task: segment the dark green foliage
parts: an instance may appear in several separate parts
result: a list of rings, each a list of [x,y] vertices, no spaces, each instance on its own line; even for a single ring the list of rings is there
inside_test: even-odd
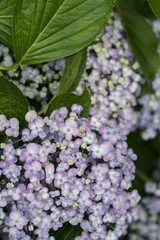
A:
[[[83,95],[78,95],[71,93],[64,93],[57,96],[52,99],[48,106],[47,113],[48,116],[50,116],[50,115],[53,111],[62,107],[65,107],[70,111],[72,105],[75,104],[82,105],[83,107],[83,111],[81,113],[81,117],[85,117],[87,118],[89,114],[89,111],[91,107],[91,100],[89,90],[85,88],[82,94]]]

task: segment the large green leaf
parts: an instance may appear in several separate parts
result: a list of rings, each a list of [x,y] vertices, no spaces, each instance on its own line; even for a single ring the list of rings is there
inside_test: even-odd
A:
[[[10,48],[12,48],[12,21],[14,8],[16,0],[0,0],[0,41],[6,45]]]
[[[149,4],[155,15],[159,18],[160,18],[160,0],[148,0]]]
[[[20,122],[20,124],[22,127],[25,123],[25,115],[28,110],[29,110],[29,106],[27,100],[17,86],[11,81],[10,81],[5,77],[1,74],[0,77],[0,114],[4,114],[9,119],[13,117],[17,118]]]
[[[59,7],[64,1],[66,0],[59,0]]]
[[[74,226],[68,223],[65,223],[63,227],[61,227],[58,231],[57,230],[54,234],[55,239],[58,240],[75,240],[75,238],[81,234],[82,230],[80,227],[80,225],[78,225]]]
[[[142,15],[152,20],[156,19],[155,18],[155,16],[148,3],[148,1],[144,0],[129,0],[128,3],[132,9],[137,11],[138,12]]]
[[[74,104],[78,104],[83,106],[83,111],[81,113],[81,117],[88,117],[91,106],[91,99],[90,95],[89,90],[85,88],[82,94],[83,95],[78,95],[71,93],[64,93],[57,96],[52,99],[48,106],[47,113],[45,113],[49,116],[53,111],[62,107],[66,107],[69,111],[71,110],[71,106]]]
[[[52,60],[67,56],[75,53],[87,46],[100,34],[111,14],[114,0],[100,0],[96,1],[90,0],[39,0],[20,0],[22,1],[17,1],[13,18],[13,43],[16,60],[18,64],[33,64]]]
[[[58,89],[56,93],[56,95],[58,95],[65,92],[70,91],[70,92],[75,90],[75,89],[78,85],[79,81],[80,81],[86,65],[87,54],[87,50],[86,48],[79,51],[79,52],[72,55],[67,58],[65,67],[61,81]]]
[[[158,70],[160,61],[159,60],[159,56],[157,52],[158,45],[158,41],[151,27],[142,16],[135,11],[130,7],[129,2],[128,0],[119,0],[118,2],[117,0],[117,5],[118,9],[123,21],[128,37],[129,40],[134,53],[140,65],[145,77],[148,81],[154,78],[154,77]]]

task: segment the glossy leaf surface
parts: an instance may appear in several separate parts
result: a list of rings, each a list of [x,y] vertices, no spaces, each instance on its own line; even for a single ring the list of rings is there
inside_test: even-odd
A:
[[[160,18],[160,0],[148,0],[150,6],[155,15],[159,18]]]
[[[16,60],[18,64],[34,64],[52,60],[64,57],[75,53],[87,46],[100,34],[112,12],[113,4],[114,0],[100,0],[96,1],[90,0],[39,0],[20,0],[22,1],[17,1],[13,19],[13,42]]]
[[[88,117],[91,106],[91,99],[90,95],[89,90],[85,88],[82,94],[83,95],[78,95],[71,93],[64,93],[57,96],[52,99],[48,106],[47,113],[48,116],[50,116],[50,115],[53,111],[62,107],[66,107],[69,111],[71,110],[71,106],[74,104],[82,105],[83,107],[83,111],[81,113],[81,117]]]
[[[0,0],[0,41],[4,44],[8,46],[10,48],[12,48],[12,21],[14,8],[16,0]]]
[[[81,234],[82,230],[79,225],[74,226],[68,223],[65,223],[64,226],[56,231],[54,235],[57,240],[59,239],[64,240],[75,240],[75,238]]]
[[[62,78],[58,89],[56,93],[56,95],[69,91],[74,91],[78,85],[79,81],[80,81],[86,65],[87,53],[87,48],[83,49],[77,53],[68,57],[66,61],[66,63]]]
[[[20,121],[20,125],[23,126],[25,123],[25,115],[26,113],[29,109],[29,105],[26,99],[22,93],[19,89],[13,82],[8,80],[7,78],[2,75],[0,77],[0,114],[4,114],[8,119],[15,117],[16,118]]]

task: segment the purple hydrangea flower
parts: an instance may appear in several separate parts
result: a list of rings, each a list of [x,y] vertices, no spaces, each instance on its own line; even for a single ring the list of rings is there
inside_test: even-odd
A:
[[[22,228],[27,225],[28,221],[28,219],[24,216],[23,215],[20,211],[12,211],[9,216],[9,223],[8,223],[10,227],[14,227],[15,226],[16,228],[22,230],[20,229],[24,229]]]
[[[159,229],[160,221],[160,193],[159,195],[160,189],[160,185],[155,182],[148,182],[145,184],[145,188],[146,196],[142,198],[138,206],[138,209],[139,219],[131,224],[128,239],[131,240],[139,239],[146,240],[152,239],[154,240],[158,240],[160,235],[160,227]],[[130,197],[130,198],[131,203],[133,199],[134,202],[134,197],[137,193],[134,191]],[[136,218],[134,217],[137,213],[133,211],[131,216],[128,217]]]
[[[98,37],[97,41],[88,48],[88,57],[87,62],[86,71],[83,77],[86,85],[89,89],[91,93],[91,97],[92,105],[97,109],[105,111],[105,116],[108,120],[108,125],[111,127],[116,127],[118,126],[122,128],[124,134],[127,135],[136,128],[138,121],[138,113],[135,108],[137,104],[141,89],[141,86],[145,81],[141,72],[138,64],[135,60],[132,51],[126,38],[124,37],[125,33],[122,23],[118,15],[114,12],[102,34]],[[76,90],[76,93],[82,93],[83,89],[83,82],[80,83]],[[94,123],[98,125],[98,122]]]
[[[89,119],[81,118],[79,114],[82,109],[80,106],[74,105],[67,119],[68,110],[64,107],[53,112],[50,117],[43,119],[38,116],[35,111],[29,111],[25,117],[28,123],[28,128],[23,129],[19,136],[18,142],[8,137],[7,144],[4,143],[1,152],[1,175],[5,180],[7,184],[3,184],[0,193],[0,207],[2,212],[1,218],[10,237],[17,240],[24,239],[35,239],[44,240],[50,239],[49,233],[51,229],[57,231],[66,221],[74,226],[80,223],[83,231],[80,239],[84,237],[90,239],[109,239],[114,237],[117,240],[121,236],[125,234],[128,226],[137,216],[136,205],[140,198],[136,190],[128,191],[131,186],[135,171],[135,166],[133,162],[137,158],[132,150],[128,148],[125,137],[120,128],[110,128],[104,112],[92,108]],[[11,125],[5,126],[5,131],[9,130]],[[111,223],[114,229],[107,230]],[[90,221],[85,220],[86,215]]]

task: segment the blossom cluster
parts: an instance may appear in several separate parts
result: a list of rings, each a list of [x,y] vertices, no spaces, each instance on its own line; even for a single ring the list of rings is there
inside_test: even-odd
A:
[[[151,93],[146,94],[141,98],[139,99],[139,103],[141,107],[141,109],[139,112],[139,118],[138,125],[137,127],[141,129],[141,133],[142,137],[143,140],[147,140],[152,139],[156,137],[157,133],[160,129],[160,71],[152,82],[152,88],[153,92]]]
[[[105,111],[108,118],[108,124],[111,126],[118,126],[122,128],[124,134],[127,134],[134,130],[137,123],[138,114],[135,109],[140,92],[141,88],[141,84],[145,81],[142,75],[138,64],[135,60],[127,40],[125,34],[124,28],[118,15],[115,12],[108,22],[106,27],[103,32],[98,38],[94,44],[89,47],[89,50],[87,62],[87,69],[84,78],[86,82],[86,86],[90,89],[91,93],[92,105],[96,108],[101,109]],[[77,89],[78,94],[82,92],[82,81]]]
[[[160,69],[159,71],[152,83],[151,88],[152,86],[152,92],[144,95],[143,97],[139,99],[139,103],[141,107],[141,109],[139,112],[139,119],[137,127],[140,128],[142,133],[141,133],[143,140],[147,140],[152,139],[156,137],[157,133],[160,129]],[[159,40],[159,55],[160,53],[160,21],[158,20],[157,20],[153,22],[153,29],[157,36]]]
[[[33,105],[37,108],[41,109],[45,106],[46,106],[49,101],[55,93],[58,88],[61,77],[64,69],[65,63],[65,59],[58,59],[60,60],[52,61],[47,63],[34,65],[30,66],[20,66],[16,69],[10,70],[4,73],[9,79],[13,80],[15,84],[19,87],[25,96],[30,100],[34,99],[34,101],[32,101],[32,105]],[[8,47],[7,47],[2,44],[0,44],[0,65],[8,67],[13,65],[13,56]]]
[[[24,117],[29,126],[20,131],[19,126],[19,121],[15,118],[7,119],[5,115],[0,115],[0,132],[6,136],[6,142],[1,143],[0,147],[0,174],[1,178],[0,205],[0,223],[3,228],[3,232],[8,233],[11,240],[33,240],[31,239],[43,240],[47,239],[52,240],[55,238],[48,235],[51,229],[55,231],[62,227],[65,222],[69,222],[72,226],[80,223],[83,230],[82,235],[76,238],[78,240],[91,239],[118,240],[120,236],[125,235],[128,224],[137,219],[137,203],[140,199],[137,190],[128,191],[132,184],[134,178],[135,168],[134,161],[137,157],[133,152],[133,150],[128,148],[125,137],[119,128],[112,128],[107,126],[108,120],[104,111],[91,108],[89,120],[80,116],[83,107],[79,105],[75,104],[71,108],[71,112],[68,112],[67,108],[63,107],[58,110],[53,111],[50,117],[40,118],[34,110],[29,111]]]
[[[147,182],[145,186],[145,189],[147,196],[142,198],[142,199],[139,206],[139,220],[131,225],[131,228],[132,232],[129,236],[129,240],[159,240],[160,238],[160,188],[160,183],[158,184],[154,182]]]

